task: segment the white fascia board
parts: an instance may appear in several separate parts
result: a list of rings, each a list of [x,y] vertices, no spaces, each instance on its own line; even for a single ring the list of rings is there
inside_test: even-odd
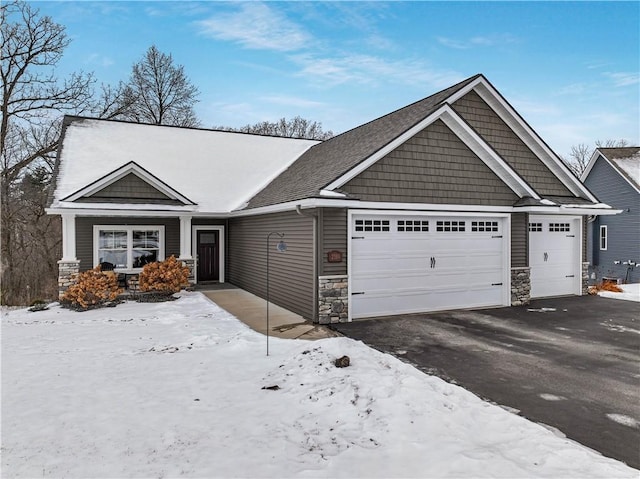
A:
[[[471,129],[449,105],[445,104],[437,110],[378,151],[366,159],[339,178],[325,187],[324,191],[339,188],[371,166],[376,162],[420,132],[439,118],[506,184],[520,197],[530,196],[536,199],[540,198],[535,191],[524,182],[499,156],[485,141]]]
[[[546,144],[539,136],[492,86],[486,80],[477,82],[474,88],[476,92],[498,115],[539,159],[557,176],[574,195],[579,196],[583,195],[593,201],[597,201],[588,189],[571,173],[569,169],[562,161]]]
[[[553,215],[604,215],[615,215],[621,213],[623,210],[616,210],[609,207],[605,208],[600,208],[585,206],[586,205],[578,206],[580,205],[572,206],[562,205],[555,207],[536,206],[520,207],[514,208],[514,212],[523,212],[536,214]]]
[[[193,204],[195,203],[157,178],[134,162],[130,162],[103,177],[87,186],[64,198],[59,201],[74,201],[82,197],[89,196],[116,182],[130,173],[134,174],[170,198],[188,204]]]
[[[583,183],[584,182],[589,174],[594,165],[597,160],[598,156],[602,156],[606,159],[598,149],[596,149],[592,154],[590,159],[587,165],[581,175],[580,179]]]
[[[69,214],[77,216],[88,216],[137,217],[176,217],[185,216],[198,217],[202,216],[213,217],[227,217],[228,213],[214,213],[216,212],[204,213],[196,212],[185,209],[144,209],[92,208],[94,209],[84,208],[62,207],[53,206],[44,210],[49,215],[60,215]]]
[[[488,217],[486,216],[504,218],[509,217],[511,213],[507,212],[482,212],[460,211],[445,210],[443,211],[430,210],[414,211],[411,213],[416,216],[445,216]],[[402,216],[407,214],[406,210],[369,209],[349,209],[349,215],[374,215],[397,216]]]
[[[170,205],[151,203],[148,204],[144,203],[80,203],[68,201],[59,201],[52,204],[52,208],[64,210],[78,210],[82,211],[89,210],[121,210],[134,211],[138,210],[143,211],[156,210],[182,212],[197,212],[198,205]]]

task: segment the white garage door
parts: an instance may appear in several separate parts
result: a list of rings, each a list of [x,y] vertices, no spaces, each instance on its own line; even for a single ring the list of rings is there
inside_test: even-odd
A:
[[[531,298],[579,294],[581,290],[581,261],[580,257],[581,223],[580,217],[568,217],[533,215],[529,216],[529,262],[531,269]]]
[[[508,235],[503,217],[479,217],[353,214],[351,224],[350,275],[351,281],[351,317],[356,318],[485,306],[508,305],[508,273],[505,256]]]

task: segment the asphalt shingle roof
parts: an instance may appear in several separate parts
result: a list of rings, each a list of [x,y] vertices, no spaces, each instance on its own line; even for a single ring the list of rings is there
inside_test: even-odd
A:
[[[350,170],[424,119],[440,107],[451,96],[482,75],[478,74],[455,85],[377,119],[348,131],[314,146],[308,150],[289,167],[249,201],[247,208],[254,208],[319,196],[320,190]]]

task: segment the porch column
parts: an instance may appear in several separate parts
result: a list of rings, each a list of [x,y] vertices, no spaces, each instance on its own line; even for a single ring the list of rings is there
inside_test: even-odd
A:
[[[187,259],[192,259],[192,228],[191,224],[192,216],[180,216],[180,259],[186,260]]]
[[[191,222],[192,218],[191,216],[180,216],[180,259],[189,269],[189,284],[195,284],[195,261],[192,254],[192,226]]]
[[[62,261],[77,261],[76,254],[76,242],[75,219],[75,214],[62,214],[62,246],[63,248]]]

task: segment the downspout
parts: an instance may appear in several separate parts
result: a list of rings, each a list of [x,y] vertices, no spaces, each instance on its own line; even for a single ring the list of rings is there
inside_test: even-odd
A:
[[[317,324],[318,321],[318,272],[319,268],[318,261],[318,214],[315,210],[313,213],[303,211],[300,205],[296,205],[295,209],[297,214],[305,217],[309,217],[313,219],[313,274],[313,314],[312,321]]]

